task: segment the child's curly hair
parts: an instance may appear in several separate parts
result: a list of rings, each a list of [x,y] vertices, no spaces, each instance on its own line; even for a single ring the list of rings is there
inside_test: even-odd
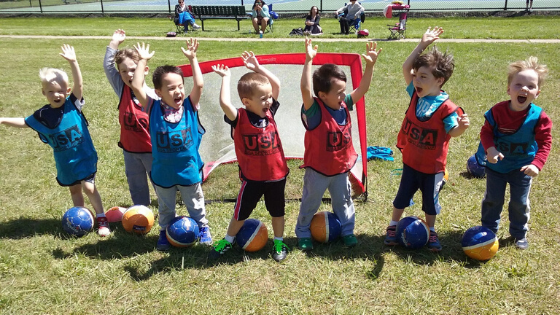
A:
[[[453,55],[447,52],[444,53],[438,50],[436,46],[433,46],[427,53],[420,55],[414,60],[413,64],[413,68],[416,72],[420,68],[425,66],[431,69],[433,74],[435,78],[445,78],[442,86],[446,83],[453,73],[455,65],[454,62]]]
[[[270,84],[269,79],[265,76],[261,74],[253,72],[250,72],[243,75],[239,80],[237,86],[238,93],[241,100],[244,98],[251,98],[253,95],[255,86]]]
[[[533,70],[537,73],[538,77],[538,86],[540,87],[546,77],[548,73],[548,69],[546,65],[538,63],[538,58],[534,56],[529,56],[526,60],[518,61],[509,64],[508,69],[508,86],[512,81],[514,76],[520,72],[529,69]]]
[[[133,60],[137,65],[138,61],[139,63],[140,57],[136,49],[130,48],[126,48],[121,50],[120,51],[119,49],[115,55],[115,62],[117,66],[123,62],[126,58],[129,58]]]

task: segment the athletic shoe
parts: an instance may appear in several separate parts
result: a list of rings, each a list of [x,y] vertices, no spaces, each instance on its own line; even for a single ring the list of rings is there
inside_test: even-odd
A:
[[[430,231],[430,234],[428,244],[428,249],[433,252],[438,252],[442,250],[442,247],[439,241],[437,233],[433,231]]]
[[[529,245],[527,240],[525,237],[521,239],[515,239],[514,242],[515,245],[518,249],[523,250],[527,249]]]
[[[217,242],[216,246],[215,244],[209,255],[209,258],[214,260],[219,258],[225,254],[226,252],[232,248],[233,244],[229,242],[224,238]]]
[[[98,228],[98,234],[100,237],[104,237],[110,235],[111,232],[109,227],[109,223],[106,217],[97,217],[96,220],[97,220]]]
[[[199,237],[199,242],[202,244],[208,245],[212,245],[212,239],[209,227],[202,227],[200,228]]]
[[[157,243],[156,248],[159,251],[168,251],[170,247],[170,244],[166,236],[166,232],[165,230],[161,230],[160,233]]]
[[[313,248],[313,243],[311,238],[298,238],[298,247],[303,251],[311,251]]]
[[[273,248],[272,253],[272,257],[275,261],[280,262],[286,258],[289,249],[287,246],[283,241],[278,240],[274,240]]]
[[[193,23],[192,26],[193,29],[196,30],[200,29],[201,27],[195,23]]]
[[[384,242],[385,245],[389,246],[393,246],[398,245],[398,241],[396,235],[396,226],[394,225],[390,226],[389,225],[386,229],[386,236]]]
[[[343,241],[345,246],[349,248],[356,246],[358,242],[357,239],[354,234],[350,234],[350,235],[343,236]]]

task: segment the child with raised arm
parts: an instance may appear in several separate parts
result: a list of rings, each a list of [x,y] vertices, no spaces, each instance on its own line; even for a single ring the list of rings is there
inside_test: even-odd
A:
[[[442,249],[438,236],[435,230],[436,215],[440,213],[439,194],[443,181],[450,138],[460,136],[469,127],[469,119],[456,105],[449,100],[449,95],[440,89],[452,75],[454,68],[453,55],[441,52],[435,47],[425,54],[421,54],[431,43],[438,39],[443,30],[437,27],[433,29],[428,28],[420,42],[403,64],[403,74],[407,86],[406,90],[411,97],[397,140],[397,147],[401,150],[403,158],[403,170],[400,185],[396,196],[393,202],[392,218],[386,230],[385,244],[391,246],[397,245],[396,226],[402,215],[405,207],[410,206],[412,198],[418,189],[422,192],[422,208],[426,216],[426,222],[430,230],[428,246],[430,251],[437,252]]]
[[[139,44],[135,46],[140,58],[132,82],[132,88],[142,107],[149,117],[149,127],[152,144],[153,163],[150,176],[155,185],[158,198],[158,205],[160,232],[156,247],[158,251],[165,251],[169,249],[170,245],[166,237],[166,228],[176,215],[176,191],[180,192],[190,217],[197,222],[200,232],[200,243],[211,245],[212,240],[206,216],[204,197],[201,186],[203,163],[199,153],[199,149],[202,136],[205,132],[198,119],[199,102],[204,84],[202,74],[196,56],[198,45],[197,40],[189,39],[187,43],[187,49],[180,48],[191,64],[193,76],[193,87],[189,95],[185,97],[184,80],[183,73],[180,68],[168,65],[157,67],[153,74],[153,83],[158,99],[153,99],[143,91],[145,68],[148,60],[152,58],[154,52],[149,53],[149,45]]]
[[[288,248],[283,241],[284,228],[285,200],[284,192],[287,176],[289,172],[274,117],[280,105],[277,100],[280,90],[280,82],[276,76],[259,64],[253,52],[243,52],[242,57],[245,65],[248,69],[253,71],[242,76],[238,82],[237,87],[239,96],[245,108],[236,109],[232,104],[230,97],[230,87],[231,73],[227,66],[221,65],[213,66],[213,70],[222,77],[222,83],[220,95],[220,105],[225,114],[224,121],[231,125],[236,154],[240,170],[241,188],[234,209],[234,213],[229,225],[225,238],[218,241],[210,255],[212,259],[218,258],[232,248],[237,234],[245,221],[250,215],[263,195],[267,209],[271,215],[274,235],[274,243],[271,257],[278,263],[286,258]],[[257,145],[249,147],[246,143],[246,138],[255,139]]]
[[[147,206],[151,203],[148,178],[152,165],[152,148],[148,124],[149,120],[147,113],[142,111],[142,107],[131,88],[132,79],[139,60],[138,52],[133,48],[118,49],[119,45],[126,39],[125,30],[119,29],[113,33],[112,39],[107,47],[103,65],[106,76],[119,99],[118,105],[120,130],[120,138],[118,145],[122,148],[123,152],[126,176],[133,205],[142,205]],[[156,93],[143,82],[143,91],[153,99],[157,98]],[[146,65],[143,75],[147,75],[149,69]]]
[[[305,147],[304,160],[305,173],[302,199],[295,232],[298,239],[298,246],[301,250],[308,251],[313,249],[310,228],[310,224],[314,214],[318,211],[324,193],[328,189],[331,196],[333,212],[337,215],[341,223],[341,233],[345,246],[352,247],[358,243],[354,234],[355,218],[355,210],[351,195],[351,186],[348,177],[348,173],[357,161],[357,154],[353,148],[351,131],[352,123],[349,111],[367,92],[371,83],[375,63],[382,49],[377,50],[377,44],[370,42],[366,44],[366,53],[362,55],[366,62],[364,73],[359,86],[349,94],[346,94],[346,75],[340,68],[333,64],[325,64],[312,73],[312,62],[317,53],[317,46],[313,47],[311,39],[305,39],[306,57],[300,84],[303,101],[301,115],[302,121],[306,130],[304,142]],[[340,141],[328,141],[336,138]]]
[[[82,111],[84,105],[82,76],[73,46],[64,44],[60,55],[68,61],[72,70],[73,88],[70,88],[67,74],[63,70],[51,68],[41,68],[39,74],[42,84],[42,93],[46,97],[48,104],[39,109],[32,115],[25,118],[0,118],[0,124],[21,128],[31,128],[37,132],[41,141],[52,147],[57,171],[57,180],[59,185],[69,187],[74,207],[84,207],[84,199],[82,191],[86,194],[96,213],[96,218],[98,225],[98,235],[104,237],[110,234],[109,224],[105,216],[101,198],[95,184],[98,157],[88,130],[88,123]]]
[[[485,194],[482,203],[481,224],[497,233],[503,208],[506,185],[510,185],[510,201],[508,205],[509,218],[510,222],[509,231],[516,247],[520,249],[526,249],[529,245],[526,237],[530,212],[529,194],[533,177],[537,176],[542,169],[550,153],[552,142],[552,121],[543,109],[533,103],[540,93],[543,81],[548,71],[546,66],[539,63],[537,57],[530,57],[526,60],[515,62],[509,65],[507,93],[511,96],[509,100],[498,103],[485,113],[485,122],[480,133],[481,142],[477,154],[481,160],[487,157],[486,170],[487,181]]]

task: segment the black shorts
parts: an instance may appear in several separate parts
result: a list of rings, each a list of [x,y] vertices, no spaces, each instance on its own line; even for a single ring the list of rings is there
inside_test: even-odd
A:
[[[284,192],[285,190],[286,178],[282,179],[282,180],[274,182],[259,182],[242,180],[241,188],[234,207],[234,219],[239,221],[248,219],[261,197],[264,195],[265,206],[272,217],[282,217],[285,213],[285,197]]]

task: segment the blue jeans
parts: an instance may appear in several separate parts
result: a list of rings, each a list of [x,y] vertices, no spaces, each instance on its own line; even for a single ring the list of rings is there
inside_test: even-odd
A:
[[[486,167],[486,172],[487,180],[485,196],[482,202],[481,221],[482,225],[489,228],[496,233],[498,230],[500,222],[500,216],[503,209],[506,184],[510,184],[510,199],[508,207],[510,225],[509,229],[510,235],[516,239],[521,239],[525,237],[528,230],[528,223],[530,216],[530,209],[529,194],[533,178],[516,169],[508,173],[498,173]]]

